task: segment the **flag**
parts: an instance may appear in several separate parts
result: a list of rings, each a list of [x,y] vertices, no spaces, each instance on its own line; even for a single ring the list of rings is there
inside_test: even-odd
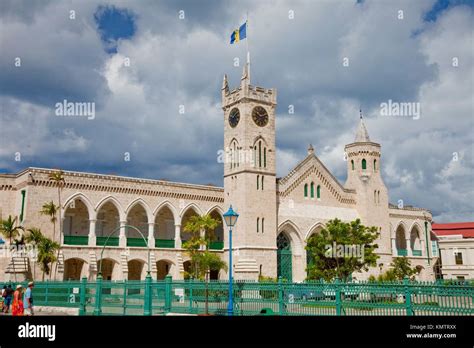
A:
[[[233,44],[240,41],[244,39],[246,39],[247,23],[246,21],[245,23],[241,25],[239,29],[234,30],[231,35],[230,44]]]

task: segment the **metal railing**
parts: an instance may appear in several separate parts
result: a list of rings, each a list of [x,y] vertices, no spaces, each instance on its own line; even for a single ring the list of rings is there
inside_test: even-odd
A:
[[[474,315],[474,283],[453,281],[433,282],[418,282],[405,280],[401,282],[355,282],[343,283],[338,281],[330,282],[319,281],[299,283],[286,283],[279,278],[279,282],[262,282],[240,281],[234,282],[234,315],[257,315],[263,312],[279,315],[328,315],[332,316],[353,315],[405,316],[416,315]],[[36,282],[33,292],[36,306],[79,307],[79,315],[162,315],[170,313],[204,314],[207,301],[208,313],[215,315],[227,315],[228,281],[212,281],[208,283],[192,280],[173,280],[168,276],[164,280],[132,281],[88,281],[84,278],[80,281],[48,282]]]

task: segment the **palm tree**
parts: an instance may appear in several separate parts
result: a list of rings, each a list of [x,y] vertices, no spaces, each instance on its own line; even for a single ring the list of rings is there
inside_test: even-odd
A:
[[[40,264],[43,274],[42,278],[44,282],[45,274],[51,275],[51,269],[52,265],[57,259],[56,254],[60,247],[59,244],[46,237],[43,237],[40,242],[38,246],[38,261]]]
[[[13,218],[10,214],[6,220],[2,220],[0,226],[0,233],[4,236],[9,239],[10,245],[12,244],[12,239],[16,238],[20,233],[23,229],[23,227],[18,225],[16,225],[17,219],[17,217]]]
[[[41,210],[40,209],[40,214],[49,216],[50,220],[53,224],[53,241],[55,241],[55,227],[57,220],[57,215],[59,206],[56,206],[53,201],[51,201],[47,203],[44,203]]]
[[[28,229],[28,233],[25,238],[25,242],[31,243],[38,247],[42,241],[44,237],[44,236],[39,228],[30,228],[32,229]],[[33,274],[36,274],[36,262],[34,262],[33,265],[34,269],[33,270]]]
[[[59,236],[61,236],[62,230],[62,216],[61,195],[61,191],[65,183],[64,174],[65,173],[61,170],[59,169],[49,174],[49,180],[54,182],[56,185],[58,189],[58,194],[59,216]],[[57,259],[59,258],[59,251],[60,249],[58,248],[56,260]],[[57,266],[56,264],[55,271],[55,275],[57,270]],[[56,237],[54,235],[53,240],[54,241],[55,241],[54,237]]]

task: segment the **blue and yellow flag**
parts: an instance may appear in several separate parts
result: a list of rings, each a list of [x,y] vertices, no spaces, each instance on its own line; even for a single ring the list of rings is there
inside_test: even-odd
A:
[[[234,30],[231,35],[230,44],[233,44],[240,41],[244,39],[246,39],[247,23],[246,21],[245,23],[241,25],[239,29]]]

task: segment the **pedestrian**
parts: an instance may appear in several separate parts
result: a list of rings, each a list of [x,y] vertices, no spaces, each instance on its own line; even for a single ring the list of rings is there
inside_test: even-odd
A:
[[[6,289],[5,288],[4,297],[5,297],[4,301],[4,305],[3,310],[4,308],[4,313],[9,313],[10,306],[12,302],[13,292],[13,290],[11,285],[10,283]]]
[[[25,292],[24,294],[23,301],[24,311],[24,315],[28,316],[32,316],[34,315],[33,306],[33,295],[34,281],[33,283],[32,281],[28,283],[28,287]]]
[[[12,314],[14,316],[22,316],[24,311],[22,297],[22,285],[18,284],[15,291],[13,295]]]
[[[2,313],[6,312],[5,311],[5,296],[7,287],[8,286],[4,285],[1,291],[2,308]]]

